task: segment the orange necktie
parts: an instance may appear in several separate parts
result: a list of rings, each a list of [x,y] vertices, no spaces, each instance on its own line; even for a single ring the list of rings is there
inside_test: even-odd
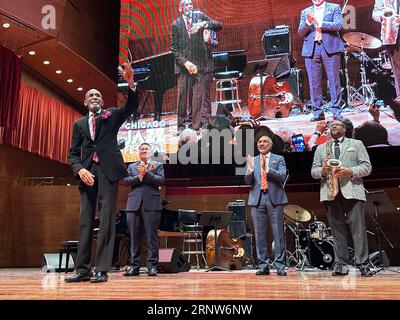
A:
[[[266,165],[266,155],[262,155],[261,157],[262,161],[261,176],[261,189],[263,190],[267,190],[268,188],[267,178]]]

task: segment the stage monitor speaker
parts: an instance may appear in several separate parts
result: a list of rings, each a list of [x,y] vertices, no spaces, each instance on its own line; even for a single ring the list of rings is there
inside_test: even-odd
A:
[[[61,270],[59,267],[59,253],[43,253],[42,260],[41,270],[46,273],[53,272],[65,272],[66,258],[66,253],[63,253],[62,257],[62,261]],[[72,255],[70,255],[68,265],[68,270],[66,271],[70,272],[74,271],[75,267]]]
[[[264,46],[265,55],[268,56],[286,53],[286,54],[291,53],[290,26],[282,26],[284,27],[279,27],[272,29],[266,30],[262,37],[262,41]]]
[[[372,253],[369,255],[369,259],[373,266],[378,267],[382,266],[386,268],[388,268],[390,264],[389,259],[387,255],[383,249],[382,252],[382,260],[381,262],[379,251],[376,251]]]
[[[187,260],[182,253],[178,250],[174,248],[167,248],[165,249],[159,249],[159,260],[158,265],[160,273],[172,273],[185,272],[189,271],[191,267]]]

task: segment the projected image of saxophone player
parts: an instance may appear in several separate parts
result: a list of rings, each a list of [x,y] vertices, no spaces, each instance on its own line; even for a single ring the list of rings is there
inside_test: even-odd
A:
[[[376,0],[372,14],[373,19],[381,24],[381,40],[388,53],[395,81],[396,93],[398,99],[400,99],[400,40],[399,35],[400,15],[399,17],[400,0]]]
[[[311,172],[312,178],[321,180],[320,199],[324,206],[329,224],[332,230],[335,256],[335,266],[332,275],[337,276],[343,276],[348,274],[349,256],[346,231],[347,222],[351,231],[357,266],[360,270],[362,276],[368,277],[374,275],[370,268],[366,227],[364,216],[366,196],[362,178],[369,175],[372,169],[369,157],[365,147],[361,141],[345,137],[346,127],[342,121],[334,120],[330,129],[330,136],[325,143],[318,146],[314,155]]]

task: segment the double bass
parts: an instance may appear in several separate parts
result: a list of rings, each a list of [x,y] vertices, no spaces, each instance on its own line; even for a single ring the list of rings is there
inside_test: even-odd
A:
[[[271,118],[279,118],[288,117],[292,109],[294,102],[294,97],[291,91],[290,84],[286,81],[278,82],[274,76],[270,75],[262,76],[257,75],[251,79],[249,87],[248,100],[248,109],[251,116],[256,119],[262,116],[267,116]],[[264,104],[262,101],[261,96],[263,96]]]
[[[238,270],[242,269],[246,259],[243,240],[235,238],[225,229],[218,229],[217,232],[217,245],[219,257],[218,266],[230,270]],[[216,260],[215,239],[215,230],[211,230],[207,235],[206,246],[206,257],[207,265],[211,268],[215,266],[217,262]]]

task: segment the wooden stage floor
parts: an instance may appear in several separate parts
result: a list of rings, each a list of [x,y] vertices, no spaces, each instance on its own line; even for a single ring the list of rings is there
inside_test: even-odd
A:
[[[331,277],[331,271],[298,271],[290,269],[287,277],[278,277],[273,270],[269,276],[255,276],[255,270],[244,270],[228,272],[220,271],[207,273],[202,270],[193,270],[189,272],[172,274],[160,274],[156,277],[148,277],[144,269],[138,277],[122,277],[122,271],[114,271],[109,273],[109,281],[105,283],[93,284],[88,282],[71,284],[64,283],[65,273],[43,273],[38,269],[0,269],[0,300],[344,300],[400,300],[400,274],[389,270],[381,271],[371,278],[361,277],[359,272],[354,269],[350,270],[349,275],[344,277]],[[391,267],[390,270],[400,271],[400,267]]]

